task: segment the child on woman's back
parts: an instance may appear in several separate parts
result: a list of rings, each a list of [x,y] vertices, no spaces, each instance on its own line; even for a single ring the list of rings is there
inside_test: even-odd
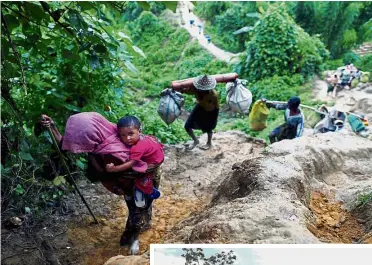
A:
[[[136,188],[143,192],[145,194],[152,194],[153,190],[153,174],[149,173],[146,173],[146,170],[159,166],[163,162],[164,158],[163,145],[154,137],[141,134],[141,122],[134,116],[125,116],[119,120],[117,126],[120,139],[125,144],[131,147],[129,161],[120,165],[115,165],[111,163],[106,165],[106,171],[111,172],[119,172],[129,170],[135,165],[144,164],[141,167],[141,173],[145,173],[144,176],[136,180],[135,184]]]

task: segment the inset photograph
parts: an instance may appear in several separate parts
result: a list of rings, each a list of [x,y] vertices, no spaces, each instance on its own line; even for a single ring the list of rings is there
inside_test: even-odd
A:
[[[227,245],[212,245],[212,247],[204,245],[197,245],[200,247],[193,247],[196,245],[183,245],[186,247],[180,247],[176,248],[171,245],[154,245],[154,249],[152,252],[151,265],[299,265],[311,265],[315,264],[319,265],[334,264],[341,265],[358,264],[362,264],[371,259],[371,254],[372,248],[367,246],[357,248],[353,246],[341,247],[338,245],[311,247],[297,246],[280,246],[268,245],[264,246],[240,245],[233,245],[234,247]]]

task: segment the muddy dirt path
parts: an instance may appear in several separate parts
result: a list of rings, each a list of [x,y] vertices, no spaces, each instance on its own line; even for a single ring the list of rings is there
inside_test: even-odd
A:
[[[140,254],[148,255],[150,243],[162,243],[175,236],[174,227],[182,221],[187,221],[190,216],[197,215],[204,210],[210,201],[212,193],[229,172],[235,163],[249,158],[260,156],[265,146],[262,141],[255,139],[237,131],[229,132],[216,134],[213,138],[213,149],[205,151],[196,148],[191,151],[186,151],[184,145],[165,146],[166,157],[163,167],[163,177],[160,189],[162,193],[162,197],[155,201],[153,211],[153,228],[140,235]],[[100,221],[100,225],[92,224],[92,220],[84,206],[77,195],[71,194],[66,202],[68,206],[67,213],[62,215],[56,214],[46,221],[37,233],[49,243],[62,264],[102,265],[110,258],[117,255],[127,255],[127,249],[119,246],[120,237],[123,231],[127,216],[127,211],[122,198],[109,192],[100,184],[93,184],[83,180],[79,184],[81,191]],[[45,258],[37,248],[33,247],[32,251],[26,247],[35,243],[20,230],[2,231],[2,255],[5,259],[1,262],[8,265],[19,264],[46,264]],[[205,134],[201,139],[202,144],[207,141]]]
[[[140,235],[140,254],[148,252],[151,243],[162,243],[172,236],[172,228],[180,222],[186,220],[191,215],[195,215],[202,211],[209,202],[211,191],[224,178],[223,171],[228,171],[235,162],[243,158],[258,156],[264,148],[264,144],[239,132],[220,133],[214,136],[214,146],[211,150],[203,151],[197,148],[192,151],[186,151],[183,145],[166,146],[166,160],[163,167],[163,178],[161,186],[163,196],[154,202],[153,217],[153,228]],[[102,264],[111,257],[117,255],[127,255],[127,250],[119,247],[118,243],[123,230],[127,214],[126,210],[122,202],[115,202],[111,207],[112,217],[101,219],[103,225],[99,227],[95,226],[85,226],[84,223],[70,224],[68,235],[69,239],[79,252],[84,253],[81,257],[81,264],[94,265]],[[202,136],[201,142],[206,141],[206,137]]]
[[[313,213],[315,218],[314,222],[307,225],[308,229],[323,242],[332,243],[352,243],[357,241],[365,235],[365,230],[363,224],[359,223],[357,219],[346,210],[344,208],[342,203],[334,200],[319,192],[312,192],[311,195],[309,207]]]

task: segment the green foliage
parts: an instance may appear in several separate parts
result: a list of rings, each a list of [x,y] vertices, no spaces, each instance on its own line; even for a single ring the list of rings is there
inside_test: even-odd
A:
[[[317,3],[313,1],[299,1],[295,6],[295,20],[299,26],[300,26],[307,32],[312,35],[313,34],[317,32],[317,22],[316,18],[317,14]]]
[[[360,63],[360,59],[361,59],[359,55],[353,52],[347,52],[349,53],[345,53],[343,57],[343,65],[347,65],[348,64],[353,63],[355,65],[359,65]],[[341,65],[340,65],[338,67],[343,66]],[[337,69],[337,67],[335,68],[333,69]]]
[[[358,195],[357,202],[357,207],[362,207],[372,202],[372,192],[368,193],[363,193]]]
[[[345,50],[350,49],[356,44],[357,40],[357,34],[355,30],[353,29],[349,29],[345,31],[343,35],[342,45]]]
[[[243,51],[245,47],[245,43],[249,37],[247,33],[235,35],[232,33],[246,26],[253,26],[257,19],[255,16],[248,16],[248,14],[252,14],[258,11],[258,5],[254,2],[230,2],[226,9],[222,9],[203,26],[205,26],[204,33],[210,35],[213,40],[214,44],[223,49],[235,53]],[[196,10],[203,16],[204,10],[200,11],[204,5],[210,5],[203,2],[198,4]]]
[[[285,2],[285,8],[290,16],[294,17],[296,23],[311,35],[319,34],[322,40],[330,51],[332,58],[338,58],[355,44],[359,44],[372,39],[372,2],[368,1],[364,2],[342,2],[300,1],[298,2]],[[271,4],[270,2],[232,2],[222,8],[215,8],[223,5],[212,1],[204,4],[204,2],[198,5],[196,9],[196,13],[203,18],[207,20],[205,30],[212,38],[214,43],[218,46],[232,52],[239,52],[244,46],[244,41],[249,41],[249,35],[245,33],[234,36],[233,32],[237,30],[236,26],[240,25],[240,27],[253,25],[252,21],[247,21],[248,17],[246,13],[257,12],[258,9],[266,11]],[[213,8],[208,9],[209,5]]]
[[[322,29],[322,35],[325,43],[327,47],[330,51],[333,58],[334,58],[342,54],[344,50],[349,48],[343,46],[344,33],[351,28],[353,24],[357,19],[361,12],[363,8],[363,4],[359,2],[324,2],[322,16],[322,20],[323,24]]]
[[[272,77],[261,80],[250,85],[250,89],[253,95],[253,101],[257,100],[261,98],[265,98],[270,100],[281,101],[287,101],[291,97],[299,94],[300,85],[304,83],[304,79],[302,75],[297,74],[292,76],[278,76],[276,75]]]
[[[361,71],[366,72],[372,72],[372,55],[366,55],[362,57],[359,63],[360,64],[356,64],[356,68],[357,66]]]
[[[199,2],[194,9],[195,14],[199,16],[203,19],[210,21],[213,23],[216,16],[220,15],[230,7],[231,3],[222,1],[206,1],[204,2]]]
[[[335,60],[327,60],[324,65],[324,70],[334,70],[343,65],[344,65],[343,59],[339,59]]]
[[[315,37],[311,37],[298,26],[295,23],[282,6],[273,4],[256,24],[252,32],[252,39],[248,42],[247,47],[246,57],[242,64],[242,73],[248,76],[249,80],[253,81],[276,75],[291,75],[297,73],[301,73],[305,76],[310,76],[319,71],[323,60],[327,58],[328,54],[321,41]]]
[[[2,115],[1,119],[2,143],[2,210],[12,206],[16,211],[23,212],[28,208],[32,214],[48,205],[57,205],[70,187],[62,178],[55,179],[54,183],[48,180],[63,174],[58,158],[52,148],[47,134],[41,132],[40,128],[36,125],[42,113],[52,116],[62,133],[68,116],[77,111],[95,111],[101,113],[113,122],[117,121],[118,109],[126,109],[128,101],[135,105],[126,81],[137,77],[138,71],[132,63],[134,57],[144,57],[142,50],[134,45],[123,26],[115,28],[121,11],[126,8],[128,2],[2,2],[2,25],[1,84],[2,92],[1,103]],[[86,160],[82,157],[70,159],[70,171],[79,173],[86,168]],[[168,132],[181,135],[174,130],[160,130],[158,134],[165,140]],[[158,3],[149,3],[155,13],[165,8]],[[103,109],[113,109],[112,113]],[[180,131],[182,126],[175,127]],[[176,140],[173,138],[164,142]]]

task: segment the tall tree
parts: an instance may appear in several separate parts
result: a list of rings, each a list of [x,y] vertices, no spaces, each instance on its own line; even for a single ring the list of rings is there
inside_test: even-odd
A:
[[[364,5],[360,2],[347,2],[337,1],[335,2],[324,2],[322,13],[323,29],[322,33],[322,37],[327,47],[330,51],[333,58],[340,56],[343,52],[349,48],[350,44],[348,41],[345,47],[343,45],[343,41],[344,33],[351,28],[354,22],[358,17]]]
[[[317,18],[316,9],[316,2],[312,1],[301,1],[299,2],[298,2],[295,8],[295,21],[307,32],[311,35],[315,33],[316,33],[316,16]]]
[[[189,248],[183,248],[184,254],[180,255],[185,258],[185,265],[202,265],[200,264],[207,265],[233,265],[237,259],[235,254],[234,251],[230,250],[229,252],[222,251],[219,253],[217,253],[208,257],[205,256],[203,249],[199,248],[195,249]]]

